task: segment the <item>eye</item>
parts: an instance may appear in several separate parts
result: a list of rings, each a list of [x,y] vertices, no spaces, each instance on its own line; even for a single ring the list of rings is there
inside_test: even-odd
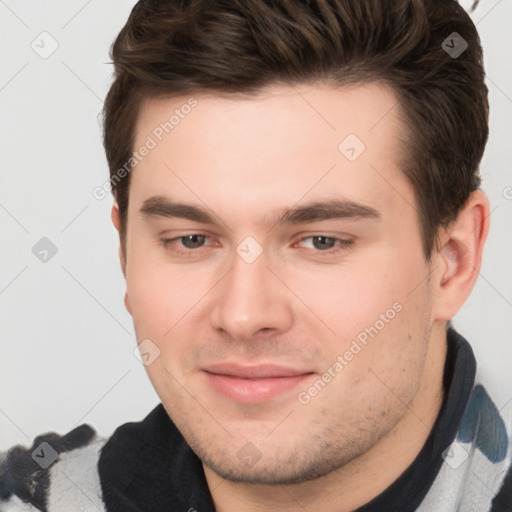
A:
[[[349,247],[353,242],[353,240],[347,240],[334,237],[327,236],[321,235],[311,236],[302,238],[300,242],[304,243],[304,242],[309,240],[311,242],[304,244],[310,248],[320,252],[337,252],[338,250],[342,250]]]
[[[202,246],[206,239],[206,235],[196,234],[190,234],[192,235],[187,235],[179,238],[183,246],[189,249],[195,249]]]
[[[203,234],[193,233],[170,239],[161,239],[161,243],[165,249],[169,250],[179,255],[188,255],[198,249],[201,249],[205,244],[209,237]]]

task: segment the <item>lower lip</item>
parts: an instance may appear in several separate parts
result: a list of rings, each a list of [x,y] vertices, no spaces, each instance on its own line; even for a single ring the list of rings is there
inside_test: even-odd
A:
[[[311,373],[294,376],[284,377],[277,377],[257,379],[246,379],[204,372],[208,379],[211,386],[218,392],[236,401],[248,403],[263,403],[291,390],[303,382],[312,375]]]

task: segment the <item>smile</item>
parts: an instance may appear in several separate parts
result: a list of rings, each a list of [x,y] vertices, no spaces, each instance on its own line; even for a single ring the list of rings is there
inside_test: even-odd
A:
[[[209,386],[226,397],[239,402],[256,404],[268,401],[293,389],[311,376],[313,372],[269,365],[252,366],[230,365],[215,365],[202,370],[208,381]]]

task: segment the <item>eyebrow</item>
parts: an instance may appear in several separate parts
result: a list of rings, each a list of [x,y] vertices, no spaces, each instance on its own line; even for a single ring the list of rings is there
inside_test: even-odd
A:
[[[266,224],[271,226],[280,225],[294,225],[336,219],[352,219],[356,220],[367,219],[380,219],[382,215],[374,208],[347,200],[334,199],[326,201],[318,201],[285,210],[277,214],[271,219],[267,220]],[[193,205],[176,202],[162,196],[155,196],[145,200],[140,209],[141,214],[146,217],[181,218],[200,223],[215,225],[223,224],[208,209]]]

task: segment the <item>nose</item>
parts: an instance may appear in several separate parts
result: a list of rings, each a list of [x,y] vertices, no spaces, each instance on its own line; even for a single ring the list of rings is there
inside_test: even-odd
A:
[[[264,252],[256,261],[249,263],[237,254],[234,255],[231,271],[224,277],[215,290],[214,306],[211,312],[211,326],[217,330],[222,330],[235,340],[249,340],[262,335],[268,336],[286,331],[291,328],[293,321],[293,296],[286,287],[267,266],[267,259]]]

